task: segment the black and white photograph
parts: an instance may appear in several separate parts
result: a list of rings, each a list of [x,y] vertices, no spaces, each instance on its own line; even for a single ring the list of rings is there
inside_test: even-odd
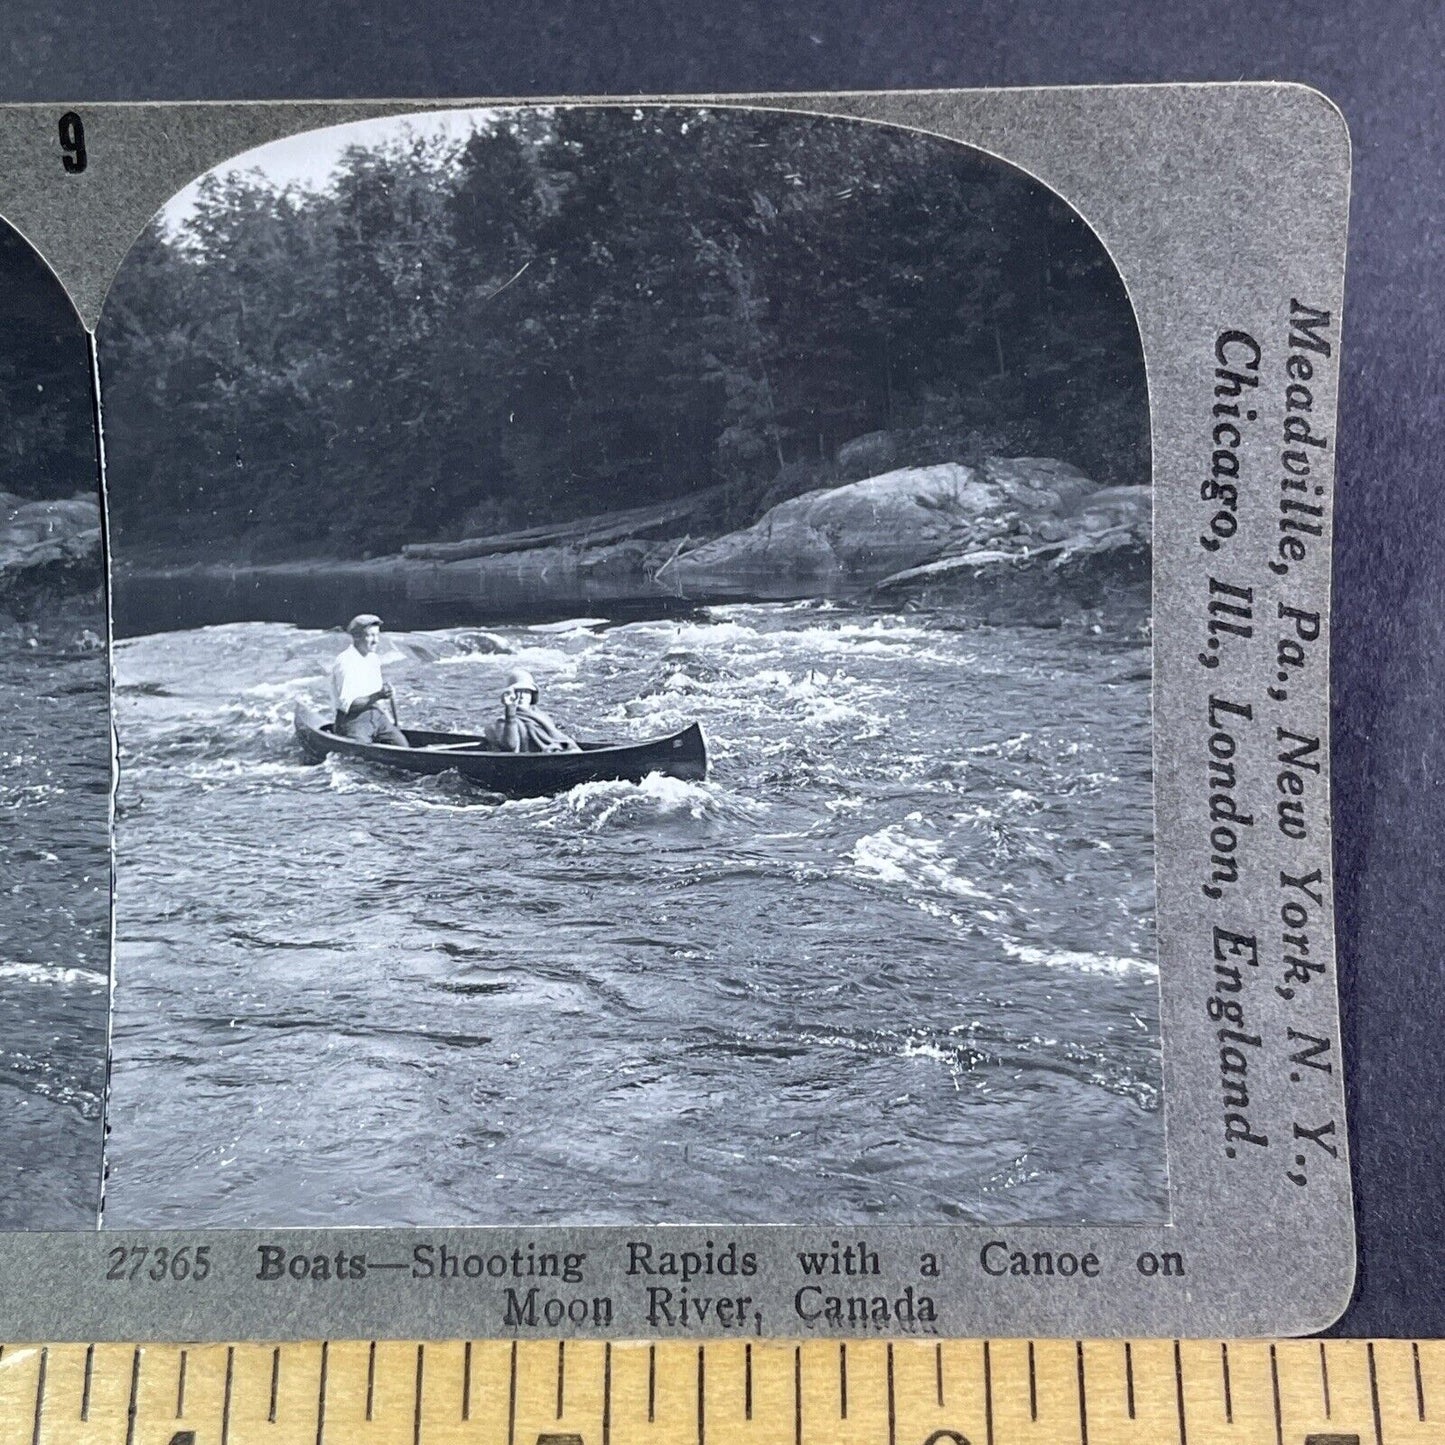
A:
[[[745,107],[624,104],[458,110],[357,122],[277,140],[202,175],[157,213],[116,274],[97,329],[111,569],[116,747],[114,961],[104,1223],[109,1228],[688,1223],[1135,1223],[1169,1219],[1155,933],[1149,409],[1140,330],[1120,273],[1097,234],[1048,186],[986,152],[896,126]],[[79,641],[34,648],[6,630],[0,644],[42,689],[80,685]],[[55,1028],[93,945],[69,942],[64,954],[0,963],[41,970]],[[60,1090],[59,1076],[24,1074],[0,1026],[0,1090]],[[36,714],[36,757],[65,755],[69,704]],[[55,1101],[93,1119],[95,1093]]]
[[[0,718],[4,808],[0,818],[4,879],[0,891],[0,1090],[0,1230],[95,1229],[99,1216],[109,968],[110,849],[109,845],[110,741],[101,514],[87,342],[79,318],[60,283],[23,237],[0,221]]]

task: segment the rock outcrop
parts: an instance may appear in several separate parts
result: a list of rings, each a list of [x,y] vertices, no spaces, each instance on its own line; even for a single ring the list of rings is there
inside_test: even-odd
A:
[[[1062,559],[1149,547],[1150,488],[1101,488],[1068,464],[1050,459],[989,459],[977,468],[955,463],[897,470],[840,487],[811,492],[774,507],[750,527],[703,544],[675,558],[662,573],[669,586],[682,594],[707,597],[833,594],[934,584],[952,573],[1061,564]]]
[[[60,500],[28,501],[8,492],[0,492],[0,607],[12,615],[23,616],[78,596],[88,599],[102,587],[101,517],[98,501],[85,495]]]
[[[1045,518],[1000,517],[985,537],[976,528],[972,535],[959,538],[934,559],[882,579],[875,590],[883,592],[959,574],[995,572],[1007,567],[1014,570],[1079,569],[1090,559],[1120,559],[1132,553],[1148,554],[1152,516],[1152,490],[1146,486],[1102,488],[1073,505]]]
[[[355,611],[378,611],[397,626],[449,626],[520,617],[741,600],[871,596],[895,606],[916,600],[960,603],[981,619],[1051,621],[1129,592],[1131,608],[1148,607],[1151,490],[1147,487],[1101,487],[1067,463],[1045,458],[989,458],[976,467],[953,463],[897,469],[844,485],[816,490],[780,502],[750,526],[706,541],[682,534],[619,538],[610,526],[594,526],[588,540],[505,548],[458,556],[451,548],[360,562],[314,561],[255,566],[120,570],[116,622],[122,632],[153,630],[160,619],[183,615],[197,623],[253,618],[331,627]]]
[[[835,457],[841,474],[849,480],[860,480],[896,469],[898,465],[900,448],[898,437],[893,431],[879,430],[858,436],[840,446]]]

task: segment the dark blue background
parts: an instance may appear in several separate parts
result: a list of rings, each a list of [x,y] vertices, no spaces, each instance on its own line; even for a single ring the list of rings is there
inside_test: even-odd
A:
[[[1437,1042],[1444,906],[1445,796],[1441,754],[1445,461],[1441,328],[1445,321],[1445,191],[1440,99],[1445,82],[1445,18],[1435,1],[1388,0],[1373,7],[1280,0],[1267,4],[994,0],[972,6],[889,1],[741,0],[709,7],[573,0],[252,3],[86,0],[58,8],[8,4],[0,8],[0,100],[78,100],[501,96],[1261,79],[1303,80],[1329,93],[1345,111],[1354,139],[1355,163],[1339,453],[1334,650],[1336,850],[1340,954],[1360,1244],[1360,1283],[1341,1333],[1445,1335],[1444,1089]],[[1279,1250],[1308,1256],[1309,1240],[1279,1240]]]

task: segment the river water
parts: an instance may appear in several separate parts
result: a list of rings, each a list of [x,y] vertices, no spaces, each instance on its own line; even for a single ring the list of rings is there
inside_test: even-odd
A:
[[[588,784],[558,798],[500,803],[452,775],[420,780],[349,762],[307,763],[291,735],[294,702],[325,700],[324,671],[345,637],[273,623],[242,623],[132,638],[118,645],[117,949],[107,1226],[735,1221],[1136,1221],[1167,1215],[1154,938],[1148,641],[1136,627],[978,628],[947,612],[880,614],[824,604],[718,607],[691,619],[389,634],[383,659],[405,724],[471,729],[491,716],[507,669],[529,667],[553,716],[584,737],[641,738],[701,720],[714,766],[707,783]]]
[[[107,1023],[109,887],[108,819],[110,776],[107,680],[104,653],[76,648],[79,624],[0,641],[0,757],[3,761],[0,843],[5,865],[0,894],[0,1217],[0,1229],[95,1229],[100,1202],[101,1118]],[[91,626],[103,632],[104,619],[97,611]]]

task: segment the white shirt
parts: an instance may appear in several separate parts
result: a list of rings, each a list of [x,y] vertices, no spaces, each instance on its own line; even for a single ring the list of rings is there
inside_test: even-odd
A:
[[[333,702],[336,713],[344,713],[360,698],[379,692],[383,686],[383,678],[379,659],[375,651],[363,656],[353,645],[337,657],[331,669],[330,678]]]

